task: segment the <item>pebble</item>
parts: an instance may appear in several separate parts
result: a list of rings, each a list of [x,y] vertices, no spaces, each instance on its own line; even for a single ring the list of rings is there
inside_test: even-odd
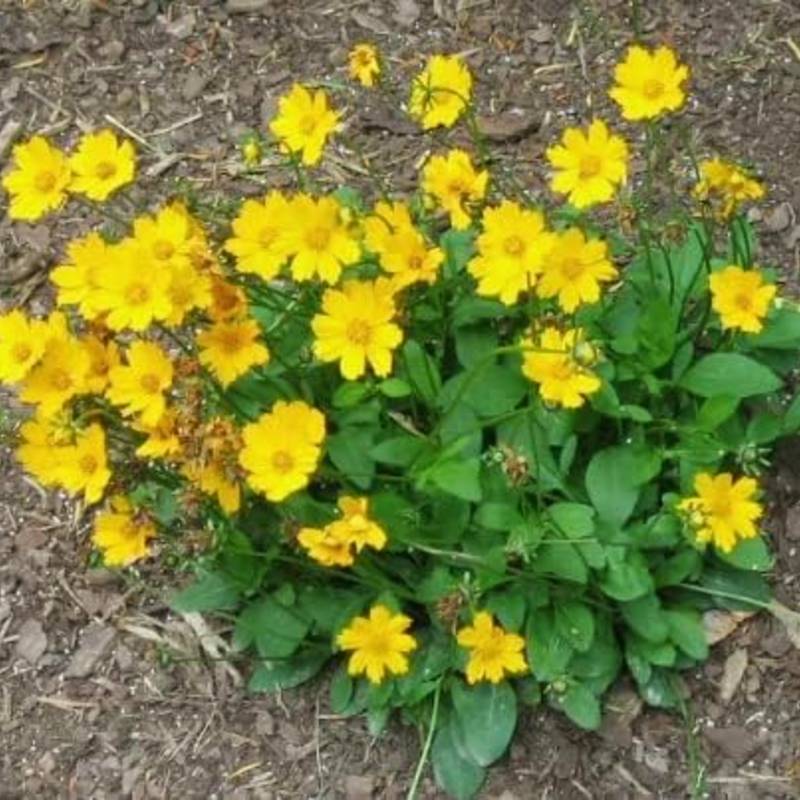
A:
[[[196,99],[202,94],[210,79],[210,77],[194,70],[187,75],[182,88],[182,95],[185,101],[192,101]]]
[[[270,0],[227,0],[226,6],[226,10],[230,13],[234,14],[239,13],[252,13],[267,9],[270,4]]]
[[[44,653],[47,647],[47,637],[40,623],[34,619],[28,619],[18,631],[19,638],[16,644],[15,652],[17,656],[23,658],[31,664],[36,664]]]

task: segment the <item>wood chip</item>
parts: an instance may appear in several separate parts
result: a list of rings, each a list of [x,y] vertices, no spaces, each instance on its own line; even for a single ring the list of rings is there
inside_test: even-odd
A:
[[[742,680],[748,664],[748,651],[744,648],[738,648],[729,655],[725,662],[719,690],[720,699],[723,704],[729,703],[734,696]]]

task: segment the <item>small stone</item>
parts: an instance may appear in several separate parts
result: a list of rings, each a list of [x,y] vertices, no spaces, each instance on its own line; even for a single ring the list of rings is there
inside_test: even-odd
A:
[[[41,772],[45,775],[52,773],[56,766],[56,761],[52,753],[48,751],[38,760],[38,766]]]
[[[194,31],[196,23],[196,17],[194,12],[190,11],[173,20],[166,22],[164,26],[166,32],[179,40],[183,40],[189,37]]]
[[[709,728],[704,731],[705,736],[723,755],[732,759],[739,765],[745,762],[760,748],[763,743],[741,726]]]
[[[97,664],[106,653],[115,636],[115,630],[107,626],[93,623],[84,631],[79,648],[74,654],[64,676],[70,678],[84,678],[91,674]]]
[[[182,95],[185,101],[192,101],[196,99],[202,94],[210,79],[210,77],[194,70],[187,75],[182,88]]]
[[[272,736],[275,732],[275,721],[273,716],[267,711],[259,711],[256,717],[255,727],[258,734],[264,736]]]
[[[112,63],[114,63],[120,60],[126,51],[126,46],[124,42],[117,40],[111,40],[102,46],[98,52],[101,57]]]
[[[741,682],[748,664],[748,651],[744,648],[738,648],[731,653],[727,658],[724,665],[722,677],[720,681],[720,699],[722,703],[726,704],[730,702]]]
[[[374,784],[374,778],[367,776],[363,776],[349,775],[344,777],[344,789],[346,800],[371,800],[373,794]]]
[[[268,9],[271,0],[227,0],[226,9],[230,14],[243,13],[253,13]]]
[[[132,103],[136,96],[133,90],[129,87],[123,87],[117,95],[114,102],[118,108],[124,108],[128,106]]]
[[[670,762],[664,753],[660,751],[646,751],[644,755],[644,764],[653,771],[659,774],[664,775],[668,773],[670,768]]]
[[[788,229],[795,221],[796,216],[790,203],[784,201],[774,208],[764,213],[763,221],[764,227],[770,232],[777,233]]]
[[[47,647],[47,637],[40,623],[34,619],[28,619],[18,631],[19,638],[16,644],[15,652],[17,656],[23,658],[31,664],[35,664],[41,657],[44,653]]]

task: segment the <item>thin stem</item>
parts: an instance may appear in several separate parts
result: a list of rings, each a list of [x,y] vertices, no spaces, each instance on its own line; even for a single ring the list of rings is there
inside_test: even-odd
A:
[[[437,725],[442,681],[441,677],[437,683],[433,698],[433,705],[428,729],[426,737],[409,791],[407,795],[407,800],[416,800],[417,795],[424,770],[427,763],[429,753],[435,733]]]

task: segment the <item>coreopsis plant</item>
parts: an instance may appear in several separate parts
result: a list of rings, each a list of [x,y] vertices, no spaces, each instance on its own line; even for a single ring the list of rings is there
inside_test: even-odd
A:
[[[475,121],[472,73],[458,56],[434,55],[402,91],[410,114],[425,130],[465,125],[475,147],[446,148],[441,129],[413,193],[387,193],[392,175],[376,174],[362,186],[307,190],[320,182],[308,174],[346,126],[340,102],[323,88],[293,85],[266,132],[245,140],[243,171],[260,164],[267,146],[297,175],[297,186],[227,203],[230,219],[204,217],[209,204],[178,196],[131,214],[116,201],[136,175],[134,147],[109,130],[86,134],[70,155],[39,135],[17,146],[4,181],[10,218],[34,221],[72,201],[95,204],[110,222],[73,239],[51,272],[57,308],[43,319],[13,308],[0,316],[0,376],[32,410],[19,432],[18,460],[39,483],[69,492],[94,514],[92,543],[105,565],[128,568],[153,557],[193,566],[195,580],[172,600],[175,609],[234,615],[234,648],[251,662],[250,690],[273,691],[298,686],[332,663],[331,704],[337,714],[364,712],[376,734],[395,708],[426,731],[412,796],[429,757],[438,782],[455,797],[471,797],[514,733],[520,704],[546,702],[586,729],[600,724],[604,692],[626,670],[648,704],[669,708],[681,703],[675,677],[709,655],[700,615],[710,607],[769,607],[770,548],[761,478],[776,440],[800,430],[800,400],[795,395],[800,309],[779,291],[780,272],[759,262],[756,237],[742,210],[765,193],[757,179],[726,156],[700,153],[679,111],[687,100],[689,70],[670,49],[635,46],[616,67],[610,93],[627,120],[591,118],[556,135],[541,156],[553,193],[536,198],[494,168]],[[398,92],[375,47],[359,44],[348,59],[351,78],[373,92]],[[636,153],[647,167],[644,178],[630,181],[629,160]],[[690,143],[678,160],[668,161],[677,141]]]

